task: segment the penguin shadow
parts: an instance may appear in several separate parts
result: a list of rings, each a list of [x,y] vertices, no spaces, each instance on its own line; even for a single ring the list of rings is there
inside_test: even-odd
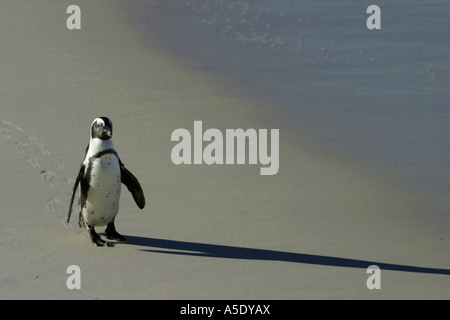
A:
[[[450,275],[450,269],[430,268],[417,266],[394,264],[377,261],[372,261],[330,256],[299,253],[232,246],[172,240],[151,238],[126,235],[126,241],[120,243],[144,247],[141,251],[154,253],[202,257],[230,259],[273,261],[282,261],[292,263],[308,264],[324,266],[367,269],[370,265],[376,265],[383,270],[431,274],[435,274]]]

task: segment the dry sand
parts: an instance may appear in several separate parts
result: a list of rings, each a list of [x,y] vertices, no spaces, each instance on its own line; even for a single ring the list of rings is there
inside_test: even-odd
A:
[[[76,1],[82,10],[82,30],[66,30],[66,9],[71,1],[10,1],[3,3],[0,13],[0,153],[0,299],[93,299],[311,299],[450,298],[450,260],[448,235],[438,231],[423,219],[423,212],[433,210],[433,202],[405,191],[394,181],[359,164],[330,155],[308,144],[307,136],[284,131],[273,109],[241,96],[227,80],[202,74],[177,60],[168,57],[143,41],[133,28],[123,26],[127,20],[113,6],[114,1]],[[78,228],[75,213],[69,226],[65,223],[73,183],[89,138],[89,125],[99,115],[110,116],[114,125],[114,143],[124,163],[139,179],[146,194],[147,206],[140,212],[124,187],[116,226],[129,240],[110,248],[97,248],[91,244],[86,231]],[[205,128],[280,128],[280,172],[274,176],[259,176],[259,165],[173,165],[170,158],[172,131],[178,128],[193,129],[193,120],[202,120]],[[376,263],[381,269],[381,290],[368,290],[366,267]],[[67,290],[68,265],[78,265],[81,270],[81,290]]]

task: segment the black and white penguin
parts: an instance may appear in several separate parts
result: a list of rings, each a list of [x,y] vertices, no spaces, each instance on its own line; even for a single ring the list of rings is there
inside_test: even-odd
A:
[[[80,199],[81,209],[79,215],[79,226],[87,228],[92,242],[98,246],[110,245],[95,232],[95,226],[106,226],[105,234],[108,239],[123,241],[126,239],[116,231],[114,221],[119,208],[119,202],[121,191],[121,183],[127,186],[139,208],[143,209],[145,205],[145,198],[141,187],[135,176],[129,171],[125,167],[114,148],[112,141],[112,124],[109,118],[105,117],[99,117],[93,121],[91,127],[90,142],[86,150],[85,158],[82,163],[74,185],[68,216],[67,223],[70,219],[74,198],[79,184],[80,186]]]

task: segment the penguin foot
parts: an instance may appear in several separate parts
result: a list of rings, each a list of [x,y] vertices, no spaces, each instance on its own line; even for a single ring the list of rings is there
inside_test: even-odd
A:
[[[105,234],[108,239],[113,240],[122,241],[126,241],[126,238],[117,232],[115,228],[114,222],[112,222],[108,224],[106,229],[105,230]]]
[[[89,228],[91,229],[88,229],[91,240],[96,246],[108,246],[112,245],[110,243],[103,240],[101,238],[95,231],[94,228]]]
[[[99,237],[96,239],[91,241],[98,247],[102,247],[105,246],[109,247],[113,245],[109,242],[103,240]]]

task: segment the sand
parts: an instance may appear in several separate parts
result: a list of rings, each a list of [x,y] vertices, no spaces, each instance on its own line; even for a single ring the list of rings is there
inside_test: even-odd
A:
[[[409,191],[387,175],[340,156],[333,155],[308,142],[308,135],[285,130],[277,120],[276,108],[246,97],[227,79],[200,73],[187,64],[165,54],[149,39],[144,40],[123,13],[118,11],[113,1],[76,1],[82,10],[82,30],[66,29],[67,9],[71,1],[10,1],[3,4],[0,13],[0,72],[1,76],[0,91],[0,298],[5,299],[430,299],[450,299],[449,236],[425,220],[423,213],[433,211],[433,201]],[[129,241],[98,249],[91,244],[86,230],[78,228],[75,212],[70,223],[66,222],[72,186],[89,139],[89,127],[94,117],[109,116],[114,123],[114,144],[124,163],[139,179],[148,200],[142,212],[124,187],[116,227]],[[174,165],[171,160],[171,133],[178,128],[193,129],[194,120],[202,120],[205,128],[280,128],[280,170],[275,176],[260,176],[259,165]],[[381,268],[381,289],[368,290],[366,268],[374,263]],[[68,290],[66,283],[69,265],[79,265],[81,273],[81,289]]]

